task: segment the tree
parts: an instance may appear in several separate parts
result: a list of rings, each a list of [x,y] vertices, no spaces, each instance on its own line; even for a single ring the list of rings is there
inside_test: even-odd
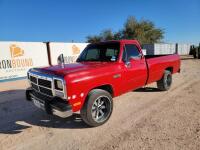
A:
[[[102,41],[113,40],[114,39],[114,35],[112,31],[109,29],[107,29],[103,31],[98,35],[92,36],[88,36],[87,38],[87,42],[92,43],[94,43]]]
[[[114,34],[114,40],[118,40],[123,39],[124,35],[123,37],[123,31],[121,30],[115,33]]]
[[[164,32],[163,29],[156,28],[153,22],[147,20],[143,20],[139,21],[134,18],[132,16],[128,18],[124,25],[123,29],[118,31],[119,32],[113,33],[110,29],[102,31],[99,35],[92,36],[88,36],[87,39],[88,42],[92,43],[102,41],[111,40],[130,39],[136,39],[142,43],[142,44],[146,43],[150,43],[161,42],[164,36]]]
[[[124,26],[123,33],[124,37],[122,38],[129,39],[136,39],[140,41],[140,42],[144,44],[145,43],[152,43],[159,42],[163,39],[164,31],[162,29],[156,28],[153,22],[146,20],[138,21],[133,17],[129,17],[126,22]]]
[[[100,42],[101,41],[101,37],[99,36],[87,36],[87,42],[89,43],[93,43]]]

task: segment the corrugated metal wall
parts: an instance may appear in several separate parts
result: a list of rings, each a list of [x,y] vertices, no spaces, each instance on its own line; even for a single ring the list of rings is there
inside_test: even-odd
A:
[[[188,55],[190,50],[191,45],[189,44],[178,44],[178,54],[181,55]]]
[[[143,49],[144,49],[148,50],[146,51],[147,55],[157,55],[168,54],[172,54],[176,53],[176,44],[159,43],[158,43],[154,43],[156,44],[145,44],[143,45]],[[178,44],[178,48],[177,50],[179,55],[188,55],[190,50],[190,46],[192,45],[189,44]]]
[[[146,55],[154,55],[154,44],[144,44],[143,47],[143,49],[146,49]]]

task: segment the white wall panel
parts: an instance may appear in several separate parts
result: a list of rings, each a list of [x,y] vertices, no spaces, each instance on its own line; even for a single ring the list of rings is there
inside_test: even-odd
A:
[[[88,44],[89,43],[50,43],[50,47],[51,59],[52,64],[54,65],[58,64],[58,58],[62,53],[64,56],[65,63],[71,63],[75,62],[78,57],[80,54]]]
[[[25,77],[29,68],[45,66],[48,66],[48,60],[46,46],[44,43],[34,42],[0,42],[0,81],[8,79],[18,78],[21,77]]]

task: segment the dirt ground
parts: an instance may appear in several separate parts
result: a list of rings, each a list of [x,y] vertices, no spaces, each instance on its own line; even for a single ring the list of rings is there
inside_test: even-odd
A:
[[[171,89],[166,92],[161,92],[155,89],[156,84],[147,85],[148,88],[142,88],[136,91],[130,92],[114,99],[114,108],[113,113],[109,121],[102,126],[94,128],[90,128],[82,122],[78,113],[68,119],[61,119],[54,116],[48,116],[42,111],[33,106],[33,104],[25,101],[25,89],[28,85],[26,80],[22,80],[8,83],[0,83],[0,150],[16,150],[29,149],[33,150],[38,149],[44,150],[45,149],[51,150],[80,149],[90,150],[97,149],[125,149],[155,149],[159,150],[163,149],[167,149],[171,150],[176,149],[186,149],[191,150],[193,149],[200,150],[200,60],[195,60],[185,56],[182,61],[181,73],[173,76],[173,84]]]

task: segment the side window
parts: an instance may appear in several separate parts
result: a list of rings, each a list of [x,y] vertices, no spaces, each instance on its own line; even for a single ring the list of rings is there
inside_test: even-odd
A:
[[[128,61],[130,58],[131,57],[138,57],[140,53],[139,52],[138,47],[137,49],[136,45],[131,44],[127,44],[126,43],[125,48],[123,55],[123,60],[124,60]]]

